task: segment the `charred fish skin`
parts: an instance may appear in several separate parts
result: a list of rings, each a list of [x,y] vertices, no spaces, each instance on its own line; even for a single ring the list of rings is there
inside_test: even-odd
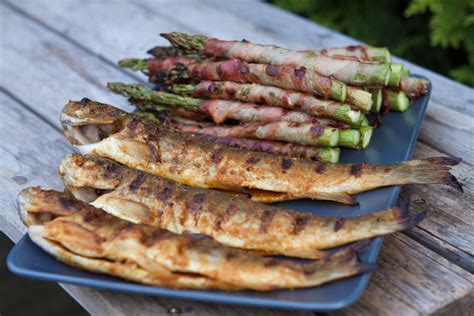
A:
[[[248,199],[216,191],[182,185],[138,170],[134,170],[107,159],[89,155],[74,154],[65,157],[60,163],[60,173],[66,186],[78,198],[121,218],[135,223],[152,225],[178,233],[187,232],[206,235],[225,245],[275,254],[311,259],[316,259],[328,256],[328,252],[323,250],[347,244],[356,241],[390,233],[412,227],[424,218],[424,214],[412,215],[405,214],[397,207],[366,216],[348,219],[315,216],[309,213],[301,213],[254,202]],[[104,193],[91,201],[76,193],[81,189],[86,190],[102,189]],[[102,183],[109,183],[109,187],[104,187]]]
[[[74,200],[70,194],[33,188],[29,188],[20,193],[21,199],[20,207],[23,213],[30,214],[29,209],[34,209],[33,216],[51,214],[44,205],[54,206],[56,217],[44,216],[42,222],[30,226],[30,235],[41,247],[61,260],[80,268],[116,275],[135,281],[144,275],[149,283],[155,282],[159,285],[175,287],[203,288],[270,290],[281,288],[290,288],[309,287],[368,271],[373,267],[358,263],[356,252],[345,251],[323,260],[309,263],[299,263],[285,259],[267,258],[251,252],[226,247],[210,239],[195,238],[189,235],[179,235],[148,225],[138,225],[124,221],[91,206]],[[54,194],[58,197],[48,201],[44,199]],[[102,264],[99,260],[108,261],[109,266]],[[34,204],[41,207],[31,208],[29,204]],[[67,212],[61,208],[67,208],[68,215],[60,216]],[[61,200],[70,202],[62,205]],[[123,265],[129,263],[128,270]],[[111,262],[118,264],[110,266]]]
[[[308,198],[337,201],[353,205],[355,201],[350,195],[389,185],[443,183],[460,189],[459,183],[449,172],[451,166],[460,162],[459,158],[431,158],[423,160],[414,160],[392,165],[358,164],[332,164],[278,156],[265,153],[259,153],[198,140],[191,135],[164,127],[156,122],[141,119],[110,106],[90,101],[86,103],[82,102],[70,102],[64,108],[62,118],[66,133],[83,152],[97,154],[119,162],[184,184],[208,188],[235,190],[242,188],[258,189],[286,194],[292,198]],[[91,129],[98,124],[101,128],[92,137],[76,136],[82,130]],[[94,137],[109,132],[97,142]]]

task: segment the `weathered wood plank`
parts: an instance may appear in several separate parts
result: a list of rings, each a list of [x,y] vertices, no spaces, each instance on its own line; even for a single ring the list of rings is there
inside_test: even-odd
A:
[[[474,222],[474,214],[471,209],[474,204],[474,176],[472,167],[462,162],[452,171],[464,185],[464,194],[459,193],[449,188],[434,185],[428,186],[403,186],[401,193],[401,198],[410,204],[410,207],[419,211],[426,210],[428,214],[427,218],[414,229],[410,230],[407,235],[413,238],[474,274]],[[418,141],[414,153],[414,158],[421,158],[431,156],[440,156],[439,152]]]
[[[0,106],[2,110],[0,129],[0,189],[0,225],[9,238],[16,242],[25,234],[26,228],[22,223],[18,215],[16,198],[21,189],[31,186],[39,185],[52,188],[63,189],[57,174],[57,167],[61,158],[73,150],[61,133],[57,131],[0,90]],[[83,305],[86,310],[95,315],[137,315],[166,314],[175,309],[194,315],[239,315],[243,314],[254,315],[258,314],[261,310],[252,308],[240,307],[232,307],[219,305],[134,295],[91,289],[83,287],[67,285],[62,285],[71,295]],[[287,315],[287,312],[281,311],[268,310],[269,315]],[[295,313],[299,315],[305,315],[309,313]],[[19,130],[18,126],[24,127]]]
[[[474,118],[451,109],[435,102],[430,102],[427,109],[425,117],[420,130],[419,140],[444,153],[453,156],[462,157],[464,162],[474,166]]]
[[[289,43],[296,41],[303,44],[306,49],[311,48],[317,48],[345,46],[361,42],[349,37],[316,24],[306,19],[263,2],[257,2],[245,0],[241,1],[214,1],[212,3],[223,11],[229,12],[240,18],[248,23],[252,23],[257,30],[263,30],[271,37],[278,36],[279,38],[283,37]],[[428,77],[432,81],[435,88],[432,94],[432,98],[437,102],[447,106],[460,112],[474,116],[474,89],[468,87],[434,72],[399,58],[394,58],[395,61],[405,63],[406,67],[414,73]],[[291,47],[290,45],[282,41],[280,45]],[[248,39],[253,40],[250,36]]]
[[[406,315],[429,314],[446,307],[446,316],[455,307],[450,305],[454,298],[466,300],[462,310],[456,310],[457,315],[468,315],[470,311],[469,307],[474,299],[473,286],[474,279],[472,275],[457,267],[444,258],[440,258],[437,254],[427,249],[420,248],[419,244],[402,234],[395,234],[387,237],[383,244],[378,263],[379,270],[372,276],[372,281],[367,290],[357,304],[334,314],[339,315]]]
[[[36,23],[26,19],[0,3],[0,15],[2,19],[2,76],[0,76],[0,85],[12,92],[33,109],[59,127],[59,113],[65,103],[70,99],[77,100],[86,97],[101,101],[108,101],[129,110],[133,107],[124,107],[127,103],[125,99],[110,92],[105,87],[106,82],[115,80],[129,82],[135,81],[128,76],[114,67],[106,65],[96,57],[85,53],[78,47],[64,40],[59,36],[48,31]]]

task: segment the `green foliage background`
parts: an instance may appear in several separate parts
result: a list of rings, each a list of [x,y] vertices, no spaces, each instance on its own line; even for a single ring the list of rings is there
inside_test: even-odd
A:
[[[474,0],[382,0],[378,1],[364,0],[353,1],[341,0],[271,0],[270,2],[278,6],[310,19],[318,23],[351,36],[374,46],[387,46],[393,54],[450,77],[467,85],[474,86]]]

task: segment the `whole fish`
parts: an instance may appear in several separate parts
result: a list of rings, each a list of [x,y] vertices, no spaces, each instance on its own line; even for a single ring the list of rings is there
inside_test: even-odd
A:
[[[327,257],[330,253],[322,250],[336,247],[356,241],[387,234],[412,227],[424,218],[424,212],[408,216],[397,207],[365,216],[350,218],[318,217],[310,213],[301,213],[254,202],[248,199],[212,190],[186,186],[134,169],[116,163],[110,160],[95,156],[74,154],[65,157],[60,163],[60,173],[66,188],[79,199],[118,217],[135,223],[152,225],[181,234],[186,232],[208,236],[223,244],[234,247],[254,250],[262,253],[283,255],[311,259]]]
[[[341,251],[326,259],[307,263],[296,262],[288,259],[280,259],[264,257],[255,253],[226,247],[212,240],[189,235],[179,235],[148,225],[138,225],[122,220],[75,199],[66,193],[44,190],[37,187],[26,189],[20,193],[20,211],[22,219],[29,228],[29,235],[33,241],[47,252],[69,265],[95,272],[110,274],[137,282],[175,288],[214,288],[227,290],[250,289],[263,291],[272,289],[310,287],[368,271],[372,266],[359,263],[357,259],[357,249]]]
[[[306,198],[336,201],[353,205],[356,201],[350,195],[385,186],[411,184],[443,183],[461,189],[461,186],[450,172],[451,166],[459,163],[460,159],[444,157],[409,161],[397,164],[381,165],[363,163],[353,164],[333,164],[286,157],[229,147],[195,138],[190,134],[168,128],[155,121],[143,119],[108,105],[85,99],[79,102],[70,102],[65,106],[61,115],[61,121],[66,136],[81,152],[100,155],[124,164],[183,184],[201,187],[238,191],[243,188],[256,189],[280,193],[289,199]]]

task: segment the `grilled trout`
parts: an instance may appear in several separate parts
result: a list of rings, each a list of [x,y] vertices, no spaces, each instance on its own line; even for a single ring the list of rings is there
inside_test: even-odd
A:
[[[459,158],[430,158],[422,160],[413,160],[393,165],[379,165],[363,163],[355,164],[337,164],[318,162],[250,151],[244,149],[232,148],[198,139],[189,134],[168,128],[155,121],[143,119],[108,105],[85,99],[79,102],[69,102],[62,111],[61,120],[66,137],[83,153],[92,153],[109,158],[132,167],[188,185],[237,191],[242,188],[257,189],[284,194],[287,199],[306,198],[336,201],[353,205],[356,201],[350,195],[389,185],[442,183],[461,189],[461,186],[450,172],[450,167],[460,162]]]
[[[77,198],[120,218],[139,224],[148,224],[177,233],[190,233],[206,235],[225,245],[257,251],[262,253],[283,255],[311,259],[325,258],[330,254],[324,250],[353,242],[409,228],[415,225],[424,218],[424,212],[410,216],[395,208],[360,217],[348,218],[319,217],[308,213],[301,213],[254,202],[248,199],[212,190],[186,186],[134,169],[116,163],[110,160],[95,156],[74,154],[65,157],[60,164],[60,173],[66,188]]]
[[[90,271],[109,274],[137,282],[161,286],[179,288],[213,288],[226,290],[249,289],[265,291],[273,289],[311,287],[364,272],[372,267],[358,263],[356,251],[342,251],[326,259],[307,263],[296,262],[288,259],[267,258],[257,254],[224,246],[210,239],[205,239],[190,235],[179,235],[148,225],[138,225],[122,220],[75,199],[67,193],[44,190],[37,187],[26,189],[20,193],[20,216],[29,228],[29,235],[35,243],[49,253],[67,264]]]

